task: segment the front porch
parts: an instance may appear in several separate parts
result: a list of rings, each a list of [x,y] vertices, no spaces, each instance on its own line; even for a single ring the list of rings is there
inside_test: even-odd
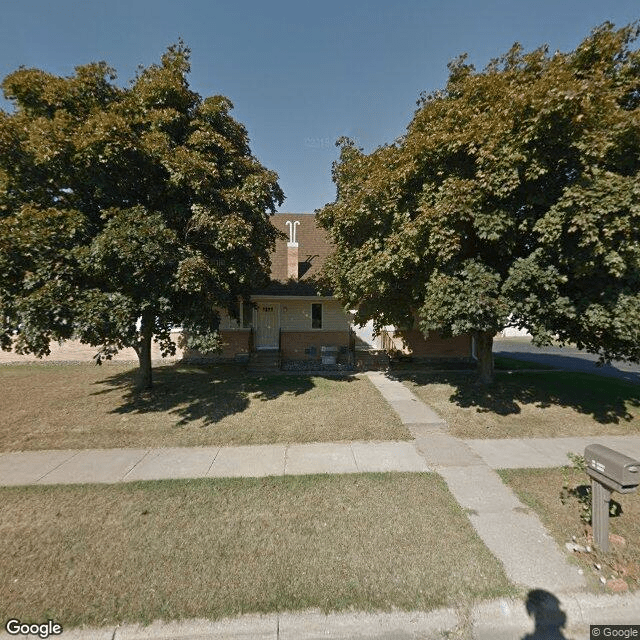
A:
[[[413,331],[408,337],[397,332],[383,331],[374,344],[363,341],[354,331],[307,331],[285,330],[280,327],[265,333],[269,336],[268,342],[264,340],[265,332],[259,333],[254,327],[221,330],[222,343],[220,352],[206,354],[185,350],[183,360],[194,362],[224,362],[248,365],[248,370],[256,372],[293,371],[385,370],[401,364],[411,363],[443,369],[455,368],[459,369],[474,368],[477,362],[473,356],[471,338],[467,336],[449,339],[430,334],[427,338]]]

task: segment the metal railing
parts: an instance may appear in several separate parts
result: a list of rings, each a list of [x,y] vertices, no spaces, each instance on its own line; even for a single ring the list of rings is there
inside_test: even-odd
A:
[[[381,347],[388,353],[392,351],[397,351],[397,346],[394,338],[390,335],[388,331],[383,329],[380,334]]]

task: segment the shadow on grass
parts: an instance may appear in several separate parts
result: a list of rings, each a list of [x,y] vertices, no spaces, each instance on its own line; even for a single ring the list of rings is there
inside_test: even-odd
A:
[[[591,485],[580,484],[572,488],[568,488],[565,494],[569,497],[575,498],[580,503],[589,505],[589,511],[591,514]],[[621,503],[617,501],[612,497],[609,501],[609,517],[615,518],[620,517],[623,513],[623,508]],[[592,525],[591,515],[587,522]]]
[[[509,350],[498,343],[494,348],[494,353],[497,358],[505,358],[532,363],[542,366],[592,374],[616,378],[634,384],[640,384],[640,373],[636,371],[627,371],[612,365],[596,365],[596,356],[590,354],[572,355],[562,353],[562,349],[556,347],[553,352],[549,351],[535,350],[530,346],[531,351],[523,350]]]
[[[178,363],[171,366],[162,366],[153,369],[153,389],[146,391],[135,390],[137,369],[115,374],[94,384],[110,388],[94,392],[93,395],[107,394],[117,390],[122,392],[122,404],[111,412],[116,414],[166,412],[179,416],[178,427],[194,421],[202,421],[202,427],[216,423],[228,416],[245,411],[252,400],[271,401],[283,395],[299,396],[313,389],[316,385],[311,377],[279,374],[249,375],[243,367],[228,365],[189,365]],[[346,382],[353,380],[352,375],[342,378],[333,378]]]
[[[494,367],[496,371],[505,370],[511,371],[516,370],[553,370],[558,368],[549,364],[541,363],[530,360],[526,361],[505,356],[496,355],[494,358]]]
[[[521,405],[533,405],[539,408],[548,408],[554,406],[569,407],[578,412],[592,416],[599,423],[617,423],[632,420],[640,411],[630,412],[630,408],[640,408],[640,387],[624,381],[580,372],[552,371],[529,372],[516,371],[512,372],[496,372],[495,382],[489,386],[477,383],[477,373],[409,373],[395,372],[393,376],[400,380],[412,382],[420,386],[431,384],[449,384],[455,389],[448,401],[464,408],[474,407],[481,412],[490,412],[503,416],[515,415],[521,413]]]

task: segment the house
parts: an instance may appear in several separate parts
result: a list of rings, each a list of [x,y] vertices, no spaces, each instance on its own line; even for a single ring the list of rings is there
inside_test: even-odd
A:
[[[334,296],[321,294],[317,281],[322,265],[333,249],[327,232],[317,225],[313,214],[278,213],[270,217],[271,223],[287,237],[278,240],[271,256],[272,264],[269,284],[252,295],[251,301],[240,304],[238,321],[225,313],[221,314],[220,332],[222,340],[222,350],[214,359],[251,362],[255,368],[311,369],[320,365],[345,367],[353,364],[367,368],[376,368],[388,362],[388,352],[402,353],[427,361],[472,361],[472,341],[470,335],[446,340],[433,331],[426,340],[418,330],[404,331],[387,330],[374,342],[357,328],[352,327],[350,316]],[[202,354],[186,351],[183,358],[190,360],[202,358]]]
[[[327,233],[317,225],[313,214],[280,214],[271,215],[270,221],[277,229],[286,234],[286,239],[278,239],[272,256],[271,280],[265,288],[255,291],[250,302],[241,305],[239,322],[225,313],[221,315],[220,332],[222,340],[222,351],[218,358],[240,360],[251,357],[252,364],[288,368],[310,368],[323,362],[327,364],[348,365],[352,360],[352,334],[349,318],[339,302],[331,295],[322,295],[316,282],[322,265],[332,249]],[[200,354],[187,352],[184,359],[196,359]]]

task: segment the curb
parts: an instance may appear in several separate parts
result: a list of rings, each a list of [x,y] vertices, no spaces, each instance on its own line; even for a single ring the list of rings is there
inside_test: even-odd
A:
[[[590,624],[640,624],[640,592],[618,596],[590,594],[552,594],[548,592],[538,592],[543,594],[543,604],[533,602],[527,613],[526,601],[515,599],[503,599],[481,602],[469,608],[442,608],[428,612],[418,611],[323,613],[317,609],[261,615],[253,614],[213,621],[200,619],[168,622],[156,621],[147,626],[130,624],[99,628],[80,628],[63,631],[62,640],[322,640],[405,640],[459,638],[472,638],[476,640],[512,640],[533,633],[542,639],[541,630],[555,638],[570,637],[574,640],[588,640]],[[34,636],[10,635],[3,631],[0,635],[0,640],[35,638]]]

